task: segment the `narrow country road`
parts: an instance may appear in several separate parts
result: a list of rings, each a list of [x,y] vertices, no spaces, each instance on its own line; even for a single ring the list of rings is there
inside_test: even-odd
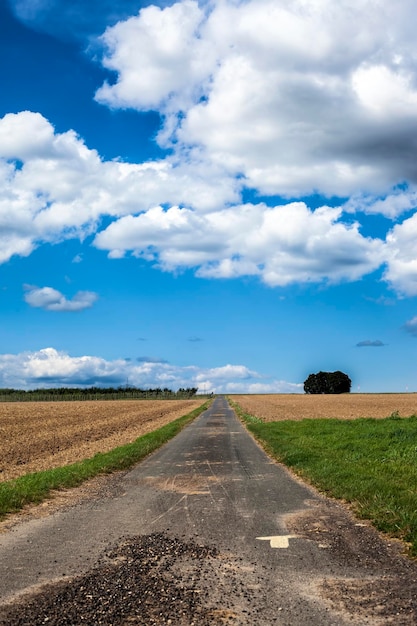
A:
[[[354,518],[341,506],[322,497],[268,458],[241,424],[224,398],[218,397],[206,412],[157,452],[128,472],[106,479],[106,492],[41,519],[29,519],[0,535],[0,625],[79,624],[159,624],[188,625],[231,624],[259,626],[273,624],[296,626],[417,624],[417,565],[400,556],[398,545],[381,540],[376,532]]]

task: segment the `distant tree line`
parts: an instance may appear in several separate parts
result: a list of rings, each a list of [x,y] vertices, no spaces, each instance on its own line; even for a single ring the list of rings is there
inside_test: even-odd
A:
[[[310,374],[304,383],[304,390],[306,394],[334,394],[349,393],[351,389],[351,380],[348,375],[340,371],[330,372],[323,372],[321,371],[315,374]]]
[[[176,391],[166,388],[156,388],[142,389],[134,387],[125,386],[121,387],[97,387],[93,386],[86,388],[73,388],[67,387],[51,388],[28,390],[18,390],[10,388],[0,388],[0,402],[11,401],[48,401],[71,400],[107,400],[130,399],[186,399],[191,398],[197,394],[198,388],[194,387],[186,388],[180,388]]]

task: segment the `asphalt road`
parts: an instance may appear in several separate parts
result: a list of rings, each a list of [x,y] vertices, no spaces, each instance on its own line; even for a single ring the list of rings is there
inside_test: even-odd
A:
[[[343,507],[324,498],[272,461],[245,430],[224,398],[219,397],[210,408],[168,444],[127,473],[108,478],[105,493],[41,519],[26,520],[0,536],[0,624],[166,624],[230,624],[307,626],[357,624],[417,624],[417,565],[399,555],[398,545],[381,540],[374,531],[351,516]],[[118,596],[113,588],[116,580],[128,580]],[[103,592],[113,600],[105,603]]]

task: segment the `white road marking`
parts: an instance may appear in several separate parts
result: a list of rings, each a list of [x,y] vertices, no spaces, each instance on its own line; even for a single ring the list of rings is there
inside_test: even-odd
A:
[[[281,536],[258,537],[256,539],[264,541],[270,541],[270,548],[289,548],[289,539],[297,537],[294,535],[279,535]]]

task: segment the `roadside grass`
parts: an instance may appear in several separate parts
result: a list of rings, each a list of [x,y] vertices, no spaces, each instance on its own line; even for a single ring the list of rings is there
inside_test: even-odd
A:
[[[289,467],[325,494],[348,502],[358,517],[370,520],[377,529],[408,543],[410,556],[417,557],[417,415],[402,419],[395,413],[384,419],[363,418],[352,420],[326,419],[305,419],[301,421],[285,421],[265,423],[255,417],[245,413],[232,401],[236,411],[269,454]]]
[[[78,486],[85,481],[100,474],[107,474],[119,470],[128,469],[175,436],[187,425],[209,407],[210,400],[190,413],[175,420],[159,429],[141,436],[133,442],[116,448],[106,453],[99,453],[88,459],[69,465],[39,472],[31,473],[0,484],[0,519],[4,518],[7,514],[21,510],[26,504],[39,503],[51,495],[51,491]]]

